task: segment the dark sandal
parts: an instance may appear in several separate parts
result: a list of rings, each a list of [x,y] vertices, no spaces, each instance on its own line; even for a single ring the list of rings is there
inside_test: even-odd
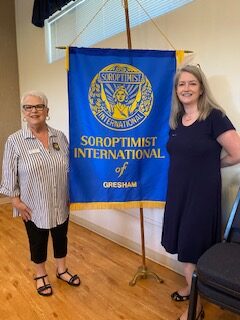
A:
[[[42,280],[44,285],[38,288],[37,289],[38,294],[42,296],[51,296],[53,292],[52,289],[51,285],[50,284],[46,284],[45,279],[46,276],[47,278],[47,273],[46,275],[33,278],[35,279],[33,280]],[[46,290],[49,289],[51,290],[48,292],[43,292]]]
[[[81,282],[81,281],[78,275],[77,274],[73,275],[67,271],[69,270],[67,268],[64,272],[60,273],[57,272],[56,275],[57,278],[63,281],[68,283],[69,285],[74,286],[79,286]],[[67,273],[71,278],[68,281],[61,277],[63,275]],[[74,282],[77,278],[79,281],[78,283],[74,283]]]
[[[190,296],[191,295],[187,295],[183,296],[178,293],[178,291],[176,291],[172,293],[171,296],[172,300],[179,302],[181,302],[189,300]]]

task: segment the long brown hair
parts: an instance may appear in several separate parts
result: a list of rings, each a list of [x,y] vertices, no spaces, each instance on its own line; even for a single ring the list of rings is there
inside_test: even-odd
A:
[[[177,127],[179,119],[185,114],[184,108],[177,95],[176,92],[180,76],[183,72],[187,72],[191,74],[199,81],[202,92],[199,98],[198,103],[199,116],[198,120],[205,120],[213,108],[221,110],[224,114],[225,112],[222,107],[218,104],[212,94],[210,89],[206,78],[204,74],[199,66],[190,65],[186,65],[177,71],[174,80],[173,92],[172,103],[171,113],[169,123],[171,128],[174,129]]]

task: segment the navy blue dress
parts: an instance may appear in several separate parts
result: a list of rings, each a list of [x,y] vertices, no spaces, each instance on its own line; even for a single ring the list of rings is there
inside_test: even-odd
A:
[[[184,126],[181,120],[176,130],[170,130],[169,139],[167,146],[170,157],[170,164],[168,176],[168,185],[167,200],[165,209],[162,236],[162,244],[168,253],[174,254],[178,253],[178,261],[196,264],[200,256],[210,247],[221,240],[221,183],[220,160],[221,146],[216,140],[218,136],[228,130],[234,129],[230,120],[217,109],[213,109],[205,121],[195,121],[191,126]]]

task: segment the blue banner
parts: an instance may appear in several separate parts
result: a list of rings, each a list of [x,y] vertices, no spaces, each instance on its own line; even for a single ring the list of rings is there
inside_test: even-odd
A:
[[[176,51],[140,50],[115,49],[81,48],[69,47],[69,56],[68,88],[69,100],[70,156],[70,171],[69,175],[70,191],[70,210],[83,209],[159,207],[164,207],[167,185],[167,175],[169,159],[166,149],[169,129],[168,121],[170,111],[173,80],[176,68]]]

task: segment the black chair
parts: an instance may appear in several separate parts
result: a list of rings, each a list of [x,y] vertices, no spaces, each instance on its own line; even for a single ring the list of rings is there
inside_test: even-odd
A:
[[[216,244],[206,251],[200,258],[197,264],[196,272],[193,273],[188,315],[188,320],[196,320],[196,314],[197,298],[198,294],[209,301],[235,313],[240,314],[240,187],[235,200],[225,229],[223,242]]]

